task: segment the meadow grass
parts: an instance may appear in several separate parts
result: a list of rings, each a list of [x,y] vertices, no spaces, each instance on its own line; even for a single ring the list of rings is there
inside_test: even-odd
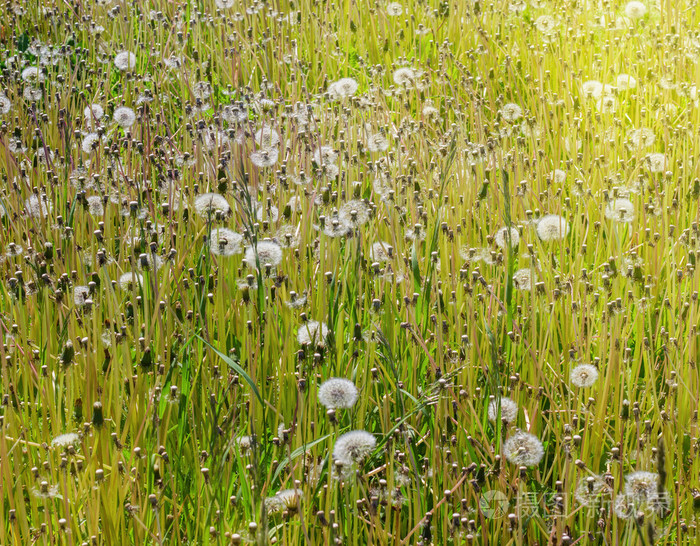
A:
[[[7,2],[0,12],[0,333],[0,544],[696,544],[700,470],[698,349],[700,221],[699,106],[700,14],[692,1],[545,0],[376,2],[357,0],[57,2]]]

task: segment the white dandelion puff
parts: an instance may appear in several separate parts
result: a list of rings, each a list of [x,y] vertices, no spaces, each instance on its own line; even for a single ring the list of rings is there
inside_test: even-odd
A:
[[[626,4],[625,9],[625,14],[628,18],[633,19],[638,19],[643,18],[647,11],[647,8],[645,4],[641,2],[636,0],[632,0]]]
[[[522,117],[522,108],[518,104],[512,103],[507,103],[501,108],[500,113],[502,118],[506,121],[510,122],[514,122]]]
[[[136,115],[133,109],[123,106],[116,109],[113,114],[113,118],[115,123],[121,127],[125,129],[131,127],[135,123],[136,119]]]
[[[231,207],[225,197],[217,193],[205,193],[197,197],[194,202],[194,208],[196,213],[200,216],[206,219],[219,213],[224,216],[228,216],[231,211]]]
[[[84,306],[90,298],[90,289],[86,286],[75,286],[73,290],[73,298],[75,306]]]
[[[540,440],[534,435],[522,431],[518,431],[507,439],[504,445],[504,452],[508,461],[514,464],[527,467],[536,466],[542,459],[544,455],[544,449]]]
[[[385,262],[391,260],[393,252],[393,247],[388,243],[381,241],[374,242],[370,250],[370,257],[373,262]]]
[[[300,345],[304,345],[309,344],[321,347],[325,346],[326,340],[329,334],[328,326],[325,323],[312,320],[310,320],[299,327],[297,333],[297,340]]]
[[[45,197],[41,197],[33,194],[25,202],[25,208],[29,216],[37,218],[46,217],[52,209],[51,204],[47,201]]]
[[[256,267],[256,253],[261,267],[263,267],[267,265],[276,266],[281,263],[283,256],[282,246],[270,240],[263,240],[265,241],[258,242],[257,245],[248,247],[245,252],[245,260],[249,267],[253,268]]]
[[[509,243],[513,247],[518,246],[520,239],[519,231],[513,227],[510,228],[504,227],[499,229],[494,236],[494,241],[499,248],[505,249]],[[510,242],[508,239],[508,233],[510,233]]]
[[[367,141],[367,149],[371,152],[382,152],[387,150],[389,146],[389,142],[385,136],[381,133],[377,133],[370,136]]]
[[[219,228],[211,230],[209,242],[210,253],[222,256],[229,256],[241,253],[243,249],[243,236],[227,228]]]
[[[524,268],[518,270],[514,273],[512,278],[514,287],[520,290],[531,290],[534,283],[534,275],[531,268]]]
[[[124,272],[119,278],[118,283],[120,287],[124,290],[134,290],[143,283],[143,279],[142,275],[134,272]]]
[[[599,376],[599,372],[595,366],[588,364],[580,364],[572,369],[570,375],[570,382],[575,386],[581,388],[588,388],[595,384]]]
[[[376,445],[376,439],[373,434],[364,430],[354,430],[340,436],[336,441],[333,452],[333,458],[341,463],[351,465],[360,462],[372,453]]]
[[[330,96],[335,99],[343,98],[351,96],[357,92],[359,85],[355,79],[347,77],[336,81],[329,85],[328,91]]]
[[[80,438],[78,434],[70,432],[62,434],[52,439],[51,445],[57,447],[66,447],[74,444],[78,442]]]
[[[605,210],[605,217],[616,222],[625,223],[629,223],[633,221],[635,217],[635,210],[634,205],[629,199],[620,198],[609,201]]]
[[[648,166],[649,164],[649,170],[653,173],[663,173],[666,169],[666,162],[667,164],[666,156],[662,153],[652,153],[647,156]]]
[[[517,419],[518,411],[518,406],[516,402],[507,397],[501,397],[500,402],[495,398],[489,402],[488,409],[488,417],[490,421],[495,422],[498,418],[499,407],[500,409],[500,419],[508,423],[512,423]]]
[[[136,55],[129,51],[121,51],[115,56],[114,60],[114,64],[117,69],[121,71],[133,70],[136,65]]]
[[[542,241],[549,241],[563,239],[568,235],[569,229],[568,222],[563,217],[553,214],[542,217],[537,223],[536,230],[539,237]]]
[[[331,378],[324,382],[318,389],[318,400],[323,406],[330,409],[343,408],[348,409],[354,406],[357,401],[359,394],[357,389],[353,382],[347,379],[341,378]]]

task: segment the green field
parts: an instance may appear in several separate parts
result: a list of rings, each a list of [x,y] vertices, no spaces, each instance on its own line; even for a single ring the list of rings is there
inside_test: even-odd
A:
[[[399,2],[359,0],[201,0],[184,3],[161,0],[6,1],[0,13],[0,545],[231,545],[609,545],[698,544],[700,507],[699,409],[700,237],[700,6],[693,0],[406,0]]]

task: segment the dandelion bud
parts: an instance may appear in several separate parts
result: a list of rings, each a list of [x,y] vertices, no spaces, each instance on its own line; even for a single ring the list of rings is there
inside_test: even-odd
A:
[[[61,361],[64,366],[69,366],[72,362],[74,357],[75,351],[72,342],[69,340],[65,343],[63,351],[61,355]]]
[[[143,354],[141,359],[140,364],[142,368],[149,368],[151,367],[153,363],[152,359],[151,350],[150,348],[146,348]]]
[[[515,530],[517,527],[517,518],[516,514],[510,513],[512,514],[508,514],[508,518],[510,526],[511,531]]]
[[[627,420],[629,417],[629,407],[630,403],[629,400],[624,399],[622,403],[621,413],[620,416],[623,420]]]
[[[102,403],[98,401],[93,404],[93,411],[92,424],[96,427],[101,427],[104,422],[103,409]]]
[[[700,491],[695,491],[693,494],[693,507],[696,511],[700,510]]]
[[[256,534],[258,525],[254,522],[250,522],[248,526],[249,534],[250,532],[251,537],[254,537]]]

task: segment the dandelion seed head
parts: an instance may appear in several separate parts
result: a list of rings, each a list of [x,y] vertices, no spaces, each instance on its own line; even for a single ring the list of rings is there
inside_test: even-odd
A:
[[[372,453],[376,445],[376,439],[374,435],[364,430],[356,430],[340,435],[336,441],[333,452],[333,457],[335,461],[339,461],[346,465],[352,465],[360,462]]]
[[[616,112],[618,104],[616,98],[608,95],[601,98],[597,101],[596,106],[598,110],[603,113],[612,113]]]
[[[129,51],[121,51],[115,56],[114,60],[114,64],[117,69],[121,71],[133,70],[136,65],[136,55]]]
[[[52,439],[51,445],[57,447],[66,447],[73,444],[77,443],[80,439],[79,435],[71,432],[62,434]]]
[[[648,128],[640,128],[631,131],[629,138],[631,143],[634,148],[646,148],[651,147],[654,143],[656,139],[655,134],[653,130]]]
[[[372,262],[385,262],[391,260],[391,255],[393,248],[390,244],[382,241],[378,241],[373,244],[370,250],[370,258]]]
[[[158,271],[162,266],[164,262],[161,256],[152,252],[147,253],[142,253],[139,257],[138,265],[140,270],[145,270]]]
[[[22,246],[17,244],[11,241],[6,248],[5,256],[9,258],[13,257],[20,256],[24,250]]]
[[[308,300],[307,296],[305,294],[299,295],[293,292],[290,296],[290,299],[285,302],[286,306],[291,309],[298,309],[303,308],[306,304]]]
[[[113,114],[113,118],[115,123],[121,127],[125,129],[131,127],[135,123],[136,119],[136,115],[133,109],[123,106],[122,107],[116,108]]]
[[[494,241],[497,246],[504,249],[508,246],[508,235],[509,231],[507,227],[502,227],[504,228],[499,229],[494,236]],[[519,232],[516,228],[512,227],[510,229],[510,246],[515,247],[519,244],[520,238]]]
[[[371,152],[382,152],[387,150],[389,146],[389,142],[385,136],[381,133],[377,133],[370,136],[367,141],[367,149]]]
[[[600,99],[603,93],[604,87],[602,83],[596,80],[588,80],[582,84],[582,93],[585,98]]]
[[[277,163],[279,156],[278,150],[273,148],[262,148],[252,152],[251,151],[250,158],[253,165],[259,168],[265,168],[273,166]]]
[[[386,9],[387,15],[392,16],[400,16],[403,12],[403,7],[400,3],[396,2],[392,2],[387,5]]]
[[[256,252],[261,266],[262,267],[266,265],[276,266],[281,263],[283,256],[282,246],[270,240],[263,240],[265,241],[258,242],[257,245],[248,247],[245,252],[245,260],[249,267],[254,268],[256,267]]]
[[[127,272],[122,274],[119,278],[118,283],[122,290],[134,290],[143,283],[143,278],[140,274],[133,272]]]
[[[632,0],[626,4],[625,9],[625,14],[628,18],[633,19],[638,19],[643,18],[647,11],[646,5],[640,1]]]
[[[194,209],[196,213],[204,219],[208,219],[215,216],[217,212],[226,217],[231,213],[231,208],[225,197],[217,193],[205,193],[197,197],[194,202]]]
[[[370,218],[369,213],[369,207],[363,202],[359,200],[352,200],[344,204],[343,204],[338,212],[338,220],[345,225],[355,228],[368,222]]]
[[[318,400],[323,406],[329,409],[343,408],[348,409],[354,406],[358,398],[359,394],[357,389],[353,382],[347,379],[341,378],[331,378],[324,382],[318,389]]]
[[[500,419],[508,423],[511,423],[516,421],[518,413],[518,407],[517,403],[508,397],[500,397],[500,405],[499,400],[495,398],[489,402],[488,409],[488,417],[490,421],[495,422],[498,418],[499,405],[500,406]]]
[[[403,67],[395,70],[393,74],[393,80],[395,84],[399,86],[411,88],[415,85],[417,78],[417,73],[412,69],[407,67]]]
[[[248,455],[251,453],[253,445],[253,438],[248,435],[243,435],[236,438],[235,441],[242,455]]]
[[[616,516],[621,519],[628,520],[637,515],[637,510],[634,502],[627,494],[618,494],[615,499],[613,505],[613,510]]]
[[[282,225],[275,234],[275,241],[283,248],[295,248],[299,246],[300,242],[300,236],[296,227],[289,225]]]
[[[405,239],[409,241],[421,241],[425,239],[427,235],[426,230],[421,224],[416,224],[412,227],[407,227],[405,233]]]
[[[567,221],[563,217],[553,214],[542,217],[537,223],[536,231],[539,237],[542,241],[560,240],[567,236],[569,231],[569,226]]]
[[[300,345],[304,345],[309,344],[313,346],[324,347],[329,333],[328,327],[325,323],[312,320],[310,320],[300,326],[297,332],[297,340]]]
[[[42,71],[38,67],[34,66],[30,66],[22,70],[21,74],[21,78],[25,83],[36,84],[44,81],[45,77]]]
[[[659,474],[645,471],[638,471],[625,475],[625,493],[631,500],[637,504],[646,503],[658,496]]]
[[[35,218],[42,218],[47,216],[52,209],[51,205],[45,198],[32,194],[25,202],[25,208],[28,215]]]
[[[522,431],[518,431],[507,439],[504,445],[504,452],[508,461],[514,464],[527,467],[536,466],[542,459],[544,455],[544,449],[540,440],[534,435]]]
[[[329,237],[334,238],[344,237],[348,235],[352,232],[352,227],[346,223],[340,221],[338,217],[334,217],[329,220],[327,219],[325,224],[322,229],[323,233]]]
[[[31,489],[31,493],[34,497],[42,499],[61,499],[63,498],[59,491],[59,485],[49,485],[47,481],[42,481],[39,487],[35,487]]]
[[[32,102],[36,102],[42,99],[43,95],[42,89],[30,86],[26,86],[23,92],[23,96],[27,101]]]
[[[516,271],[513,275],[513,283],[515,287],[520,290],[531,290],[533,285],[533,279],[534,275],[531,268],[523,268]]]
[[[512,103],[507,103],[501,108],[500,112],[501,116],[505,121],[510,122],[514,122],[522,117],[522,108],[518,104]]]
[[[599,500],[609,498],[612,494],[612,489],[603,478],[603,476],[595,475],[593,476],[586,476],[580,479],[574,493],[576,499],[582,506],[593,506]]]
[[[300,497],[300,491],[292,489],[285,489],[279,491],[274,495],[265,499],[264,504],[269,514],[273,514],[287,510],[296,510]]]
[[[264,126],[256,132],[254,137],[256,145],[260,148],[268,149],[276,148],[280,142],[280,135],[272,127]]]
[[[629,223],[635,219],[635,209],[633,204],[629,199],[624,198],[620,198],[609,201],[605,210],[605,217],[616,222]]]
[[[85,306],[86,301],[90,299],[90,289],[86,286],[75,286],[73,290],[73,298],[75,306]]]
[[[553,16],[544,14],[540,16],[535,20],[534,24],[538,31],[545,35],[550,35],[554,33],[557,28],[559,23]]]
[[[581,388],[588,388],[595,384],[599,375],[598,369],[594,366],[589,364],[580,364],[572,369],[570,373],[570,382],[575,386]]]
[[[95,150],[101,139],[100,134],[93,132],[87,134],[83,139],[81,146],[82,151],[87,154],[91,153]]]
[[[508,6],[509,11],[516,13],[522,13],[527,7],[527,3],[523,0],[511,0]]]
[[[314,162],[320,165],[334,164],[338,158],[338,153],[330,146],[325,145],[318,148],[314,151],[313,158]]]
[[[650,171],[653,173],[661,173],[665,172],[667,163],[666,156],[662,153],[652,153],[647,156],[647,159]]]
[[[8,97],[1,93],[0,94],[0,115],[4,115],[9,113],[10,112],[12,107],[12,103]]]
[[[195,83],[192,89],[192,93],[194,97],[198,99],[205,100],[209,98],[212,94],[213,90],[211,84],[206,81],[200,81]]]
[[[357,91],[359,87],[358,83],[355,79],[347,77],[349,78],[343,78],[334,82],[329,86],[328,91],[332,99],[340,99],[354,95]]]
[[[562,184],[566,181],[567,175],[567,173],[563,170],[559,169],[555,169],[550,175],[553,182],[557,184]]]
[[[617,88],[621,91],[627,91],[625,90],[635,89],[637,85],[637,80],[633,76],[626,74],[619,74],[616,79],[616,84]]]
[[[229,256],[241,253],[243,249],[243,236],[227,228],[219,228],[211,230],[209,242],[209,247],[212,254],[223,256]]]
[[[93,195],[86,198],[88,211],[90,215],[98,217],[104,215],[104,206],[102,197],[97,195]]]

